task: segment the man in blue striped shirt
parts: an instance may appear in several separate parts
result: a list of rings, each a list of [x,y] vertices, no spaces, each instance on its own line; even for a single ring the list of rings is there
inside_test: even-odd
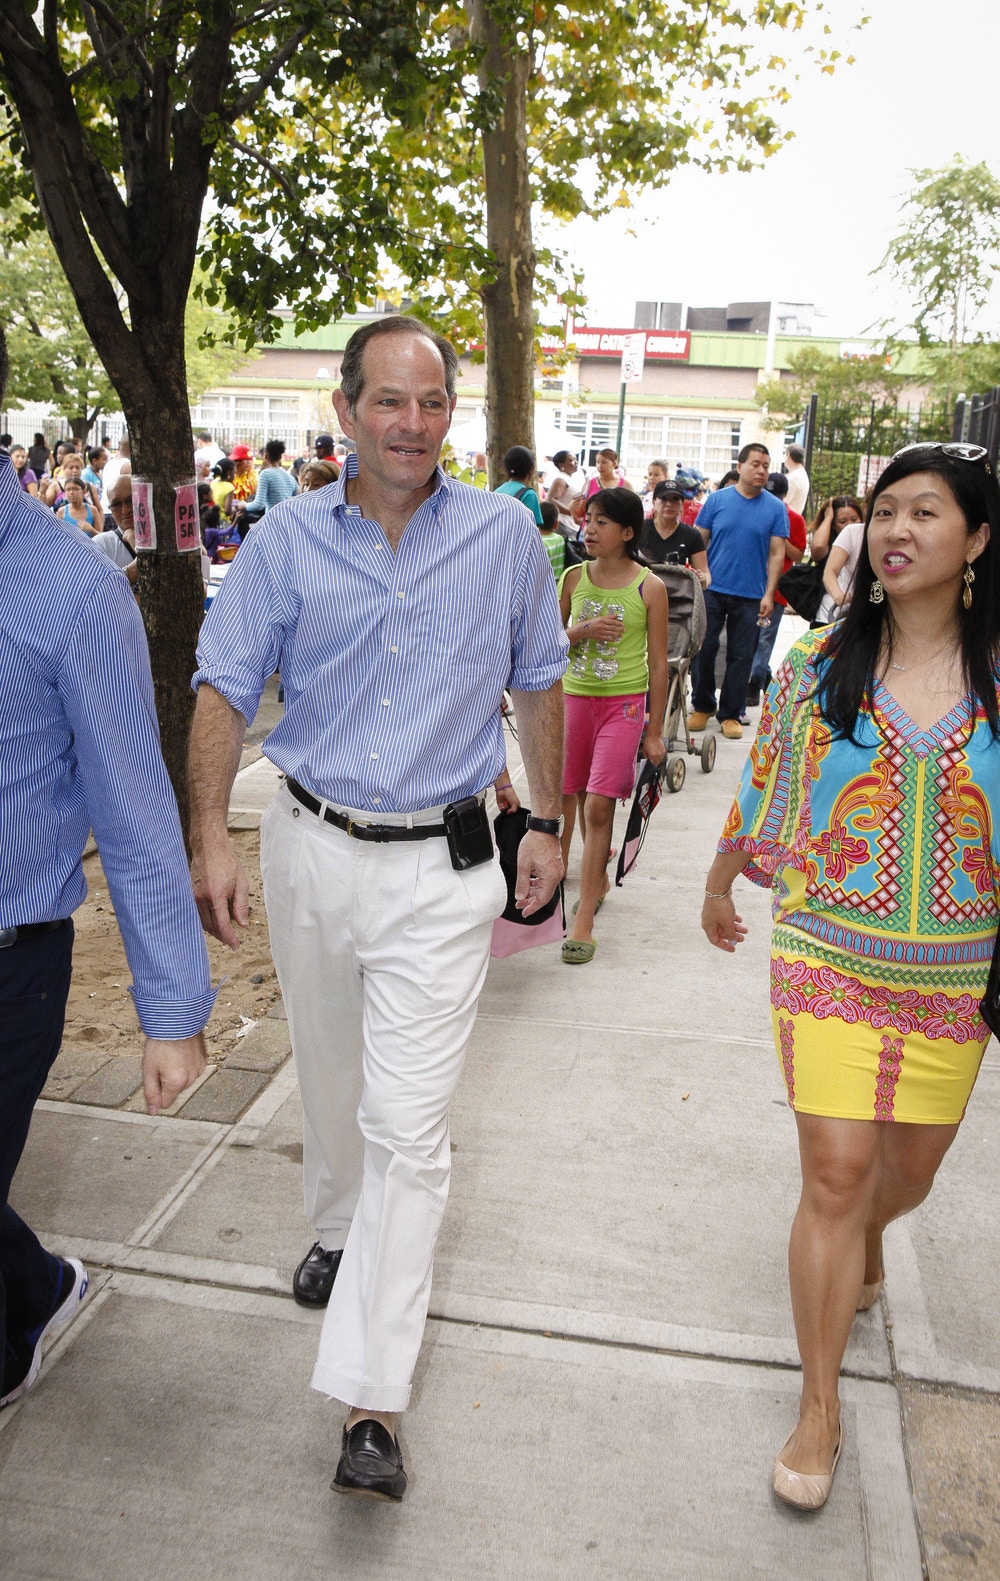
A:
[[[284,996],[303,1103],[306,1208],[319,1240],[296,1274],[296,1297],[328,1305],[313,1385],[349,1405],[334,1487],[399,1500],[406,1485],[394,1415],[406,1408],[429,1301],[433,1253],[449,1181],[448,1116],[485,976],[493,922],[506,905],[506,887],[489,842],[467,855],[486,859],[459,868],[444,836],[445,808],[459,802],[475,838],[483,792],[505,767],[501,696],[512,689],[535,822],[521,844],[517,894],[526,916],[545,904],[562,877],[559,832],[562,754],[561,680],[568,652],[549,564],[531,515],[519,502],[447,479],[437,462],[455,404],[456,356],[449,343],[415,320],[392,315],[357,330],[344,354],[335,403],[343,431],[357,443],[337,483],[271,509],[242,547],[203,627],[190,769],[195,893],[206,929],[232,946],[248,914],[248,887],[228,840],[226,811],[246,723],[253,718],[266,680],[280,664],[287,710],[263,748],[288,777],[261,823],[261,861],[273,956]]]
[[[60,1046],[71,968],[73,913],[87,894],[81,859],[88,831],[93,828],[134,981],[131,989],[145,1037],[143,1089],[151,1115],[169,1106],[205,1067],[203,1029],[213,1003],[205,944],[190,890],[176,804],[161,756],[145,636],[132,590],[122,573],[81,535],[22,491],[9,456],[0,456],[0,920],[0,1203],[0,1340],[4,1362],[1,1404],[20,1398],[37,1378],[44,1340],[75,1312],[88,1284],[81,1263],[49,1254],[7,1201],[34,1107]],[[0,403],[7,380],[6,343],[0,329]]]

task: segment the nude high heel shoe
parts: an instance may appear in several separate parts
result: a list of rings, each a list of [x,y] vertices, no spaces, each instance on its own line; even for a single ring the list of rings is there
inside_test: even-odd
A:
[[[783,1464],[779,1456],[774,1462],[772,1484],[775,1494],[785,1502],[797,1508],[810,1511],[818,1509],[824,1505],[829,1496],[843,1445],[843,1426],[841,1426],[830,1474],[806,1474],[795,1472]]]

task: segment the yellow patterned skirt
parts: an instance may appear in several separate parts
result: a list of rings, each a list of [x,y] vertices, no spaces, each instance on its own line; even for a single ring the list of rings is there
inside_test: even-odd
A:
[[[771,958],[771,999],[773,1034],[790,1106],[797,1112],[842,1118],[925,1124],[955,1124],[962,1120],[990,1034],[978,1011],[980,992],[945,992],[928,984],[895,988],[867,973],[878,964],[854,959],[843,970],[808,954],[789,951],[786,936]]]

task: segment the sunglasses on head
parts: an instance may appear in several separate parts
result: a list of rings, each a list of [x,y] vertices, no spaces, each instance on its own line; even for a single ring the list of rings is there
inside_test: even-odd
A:
[[[988,470],[992,470],[989,463],[989,452],[985,447],[963,442],[922,442],[906,446],[894,453],[891,459],[895,460],[909,453],[920,450],[936,450],[949,457],[975,463],[982,461],[986,462]]]

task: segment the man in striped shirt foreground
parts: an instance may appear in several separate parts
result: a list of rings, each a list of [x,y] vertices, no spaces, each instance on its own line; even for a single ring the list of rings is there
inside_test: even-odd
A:
[[[203,1029],[213,1003],[206,948],[191,894],[176,804],[160,751],[146,638],[127,578],[80,534],[22,491],[9,456],[0,456],[0,929],[0,1343],[4,1366],[1,1405],[17,1400],[35,1383],[45,1340],[77,1311],[88,1284],[80,1262],[51,1255],[8,1203],[9,1188],[26,1140],[33,1108],[60,1046],[71,972],[73,913],[87,895],[81,857],[89,829],[93,828],[134,982],[131,990],[144,1034],[143,1087],[150,1114],[168,1107],[205,1067]],[[0,404],[6,383],[6,343],[0,329]]]
[[[527,916],[549,900],[563,874],[560,850],[563,674],[567,650],[549,563],[531,515],[518,501],[449,480],[437,464],[455,403],[456,355],[449,343],[415,320],[391,315],[358,329],[345,350],[335,403],[343,431],[357,443],[336,483],[275,507],[246,539],[202,629],[190,773],[195,891],[205,928],[233,947],[248,916],[248,886],[227,836],[227,808],[246,724],[254,717],[266,679],[280,666],[286,701],[284,717],[263,743],[265,753],[288,777],[261,823],[261,862],[272,950],[286,1006],[303,1104],[305,1205],[319,1240],[296,1273],[296,1297],[328,1304],[312,1386],[349,1406],[334,1488],[398,1501],[406,1486],[394,1417],[407,1406],[429,1300],[433,1252],[449,1184],[448,1116],[485,976],[493,922],[505,907],[506,891],[480,802],[506,763],[500,707],[504,688],[512,689],[535,823],[521,843],[517,894]]]

